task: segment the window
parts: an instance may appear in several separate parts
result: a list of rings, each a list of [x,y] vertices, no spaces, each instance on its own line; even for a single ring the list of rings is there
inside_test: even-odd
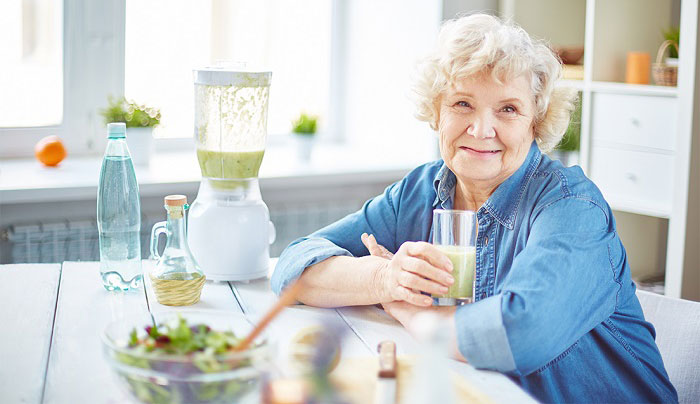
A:
[[[344,84],[341,128],[345,139],[367,150],[390,150],[392,155],[408,155],[413,156],[425,154],[432,160],[436,149],[434,133],[425,122],[420,122],[413,117],[415,110],[411,97],[412,76],[418,59],[426,55],[434,46],[442,16],[442,0],[383,0],[379,1],[342,1],[346,35],[343,45],[343,72],[340,76]]]
[[[0,157],[27,157],[33,155],[34,144],[43,136],[58,135],[63,139],[70,156],[103,151],[105,128],[97,111],[106,104],[107,95],[123,93],[123,24],[124,14],[119,1],[65,0],[1,0],[0,5]]]
[[[153,0],[148,2],[127,0],[126,7],[125,52],[125,95],[128,99],[160,108],[163,122],[154,132],[156,137],[191,137],[193,129],[193,69],[213,64],[217,61],[245,62],[253,66],[273,71],[268,118],[268,131],[271,135],[290,132],[292,120],[302,111],[319,115],[322,119],[328,116],[331,55],[331,1],[325,0],[215,0],[194,2],[190,0]]]
[[[0,76],[0,127],[35,127],[57,125],[63,120],[63,53],[62,38],[63,20],[61,2],[50,0],[4,0],[0,5],[0,50],[2,69]]]
[[[124,95],[129,99],[162,109],[162,123],[154,135],[161,138],[191,138],[193,128],[193,69],[219,61],[243,61],[273,71],[267,129],[271,135],[289,133],[292,121],[301,111],[318,115],[320,135],[356,143],[366,143],[378,150],[387,145],[409,153],[431,148],[428,125],[412,119],[413,107],[407,96],[414,61],[432,47],[441,19],[441,0],[385,0],[378,2],[355,0],[130,0],[108,1],[76,0],[2,0],[0,8],[0,157],[32,156],[34,144],[45,135],[61,135],[70,155],[99,154],[104,148],[105,130],[99,110],[106,106],[108,96]]]

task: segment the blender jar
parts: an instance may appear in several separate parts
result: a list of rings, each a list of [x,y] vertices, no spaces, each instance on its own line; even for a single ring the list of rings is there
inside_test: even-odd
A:
[[[227,70],[220,68],[208,68],[195,71],[195,136],[197,155],[203,177],[212,179],[212,185],[216,188],[234,188],[241,183],[237,179],[256,178],[264,155],[271,72],[251,72]]]

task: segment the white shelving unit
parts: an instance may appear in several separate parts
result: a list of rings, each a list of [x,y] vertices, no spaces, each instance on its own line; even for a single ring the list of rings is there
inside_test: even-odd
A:
[[[586,173],[599,187],[618,216],[618,228],[627,248],[633,272],[637,266],[665,275],[665,295],[700,300],[700,110],[700,74],[697,63],[698,47],[698,0],[500,0],[499,6],[502,16],[512,18],[534,36],[546,38],[554,45],[576,46],[584,45],[583,80],[566,80],[561,84],[580,90],[582,97],[580,164]],[[624,84],[626,54],[630,51],[648,51],[654,64],[658,48],[663,41],[661,31],[673,25],[681,27],[678,83],[676,87]]]

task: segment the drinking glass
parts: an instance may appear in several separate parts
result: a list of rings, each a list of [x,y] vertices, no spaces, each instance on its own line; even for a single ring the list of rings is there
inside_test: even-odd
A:
[[[432,243],[449,258],[453,265],[453,276],[455,281],[449,288],[447,294],[432,294],[433,305],[442,306],[449,306],[460,305],[472,302],[474,289],[475,259],[476,252],[475,245],[477,230],[476,212],[463,210],[451,210],[435,209],[433,213],[432,230],[433,234]]]

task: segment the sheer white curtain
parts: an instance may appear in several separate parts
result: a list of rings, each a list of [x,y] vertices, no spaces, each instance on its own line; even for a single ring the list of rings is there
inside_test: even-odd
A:
[[[428,126],[413,119],[413,106],[408,97],[411,73],[416,60],[432,48],[442,16],[442,0],[208,0],[193,2],[189,0],[127,0],[126,23],[125,93],[127,97],[162,109],[163,123],[156,133],[157,137],[188,137],[192,135],[193,99],[191,68],[222,60],[247,62],[273,71],[268,127],[270,135],[289,133],[290,123],[301,111],[319,115],[321,135],[357,143],[381,144],[404,148],[408,151],[431,150],[434,140]]]
[[[63,16],[63,1],[45,0],[2,0],[0,7],[0,127],[34,127],[60,124],[63,118],[63,48],[62,44]]]
[[[345,65],[346,87],[346,99],[344,107],[345,133],[346,138],[369,152],[377,151],[378,157],[385,155],[415,155],[424,153],[426,159],[435,157],[436,141],[433,132],[426,123],[417,121],[413,116],[414,106],[410,97],[411,78],[417,60],[433,48],[442,18],[442,0],[388,0],[378,1],[356,0],[347,2],[347,29]]]
[[[190,0],[152,0],[147,2],[128,0],[126,5],[125,94],[127,98],[162,109],[162,125],[154,132],[157,137],[192,137],[193,119],[193,98],[192,69],[212,64],[217,61],[244,62],[251,66],[271,70],[273,74],[268,122],[268,132],[272,134],[290,132],[292,120],[302,111],[318,115],[323,119],[328,116],[331,42],[331,0],[207,0],[194,2]]]

